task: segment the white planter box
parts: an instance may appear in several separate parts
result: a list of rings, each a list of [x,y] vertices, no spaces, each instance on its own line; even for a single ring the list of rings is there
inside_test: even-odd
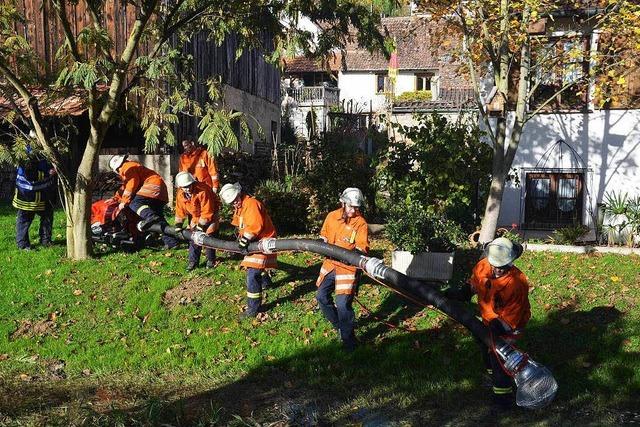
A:
[[[448,253],[426,252],[412,255],[409,251],[393,251],[392,256],[392,268],[411,277],[424,280],[430,280],[445,281],[451,279],[453,272],[453,266],[454,252]]]

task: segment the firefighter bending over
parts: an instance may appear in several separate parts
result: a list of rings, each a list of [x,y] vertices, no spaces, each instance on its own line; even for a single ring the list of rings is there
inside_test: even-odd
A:
[[[348,351],[353,351],[358,343],[354,333],[355,325],[355,315],[352,305],[357,288],[357,282],[356,267],[344,264],[336,260],[328,258],[323,262],[316,284],[318,288],[316,298],[324,316],[340,334],[343,346]],[[358,188],[346,188],[339,199],[342,205],[339,209],[332,211],[327,215],[320,233],[321,238],[326,242],[350,250],[356,250],[364,254],[368,252],[369,246],[367,222],[361,214],[360,209],[363,204],[363,194]],[[331,296],[335,290],[335,304]]]
[[[155,223],[160,223],[163,227],[168,225],[164,217],[163,210],[168,201],[168,193],[166,185],[161,176],[154,171],[145,167],[138,162],[127,160],[127,155],[115,155],[110,160],[109,164],[111,169],[118,174],[122,180],[121,195],[116,194],[116,198],[120,200],[119,209],[129,208],[139,216],[145,226]],[[162,238],[167,249],[177,246],[177,240],[170,236],[163,234]]]
[[[473,294],[477,294],[479,310],[483,323],[488,326],[493,337],[500,337],[508,342],[512,342],[521,335],[523,330],[531,316],[530,305],[528,297],[529,286],[527,277],[512,263],[523,253],[523,246],[503,237],[495,239],[486,246],[485,250],[487,256],[478,262],[473,269],[471,278],[461,289],[447,295],[453,298],[463,300],[469,300]],[[497,410],[512,408],[514,402],[514,386],[512,378],[506,374],[495,352],[481,343],[481,349],[486,369],[492,380],[492,403]]]

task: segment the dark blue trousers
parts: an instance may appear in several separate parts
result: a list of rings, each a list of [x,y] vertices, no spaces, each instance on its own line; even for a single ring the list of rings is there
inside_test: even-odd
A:
[[[163,227],[168,225],[163,212],[166,202],[159,200],[135,195],[129,204],[129,208],[144,220],[157,220]],[[165,245],[171,248],[177,246],[178,242],[176,238],[163,234],[162,238]]]
[[[247,268],[246,275],[247,297],[247,311],[251,314],[257,314],[260,308],[262,297],[262,290],[272,285],[270,278],[263,269]]]
[[[335,270],[326,275],[317,290],[316,297],[324,317],[332,324],[335,329],[339,331],[342,342],[347,345],[355,345],[355,336],[354,332],[355,326],[355,314],[352,306],[354,295],[344,295],[340,294],[335,296],[335,304],[333,300],[332,295],[335,289]]]
[[[191,241],[190,241],[189,245],[188,254],[188,262],[191,263],[198,264],[202,251],[202,247],[198,245]],[[206,248],[205,251],[207,261],[214,262],[216,259],[216,254],[215,249],[210,248]]]
[[[21,249],[30,248],[29,229],[37,213],[40,217],[39,232],[40,243],[44,245],[50,244],[52,237],[53,215],[53,209],[52,204],[48,201],[44,211],[27,211],[18,209],[16,219],[16,239],[17,247]]]

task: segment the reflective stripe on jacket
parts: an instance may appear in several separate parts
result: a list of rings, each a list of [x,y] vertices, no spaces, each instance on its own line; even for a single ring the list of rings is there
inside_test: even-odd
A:
[[[195,182],[191,187],[191,192],[188,197],[182,189],[178,189],[176,201],[176,212],[175,210],[176,223],[181,222],[188,216],[191,222],[191,226],[199,225],[204,226],[209,224],[213,225],[210,232],[211,234],[217,230],[219,222],[220,199],[207,184],[200,182]]]
[[[344,209],[340,208],[329,213],[324,222],[320,234],[326,242],[350,250],[358,249],[364,253],[368,252],[369,247],[368,232],[368,228],[366,220],[360,215],[347,219],[343,219]],[[316,284],[319,287],[326,275],[335,270],[335,290],[336,294],[343,294],[350,295],[354,293],[356,282],[356,274],[357,268],[352,266],[347,265],[335,260],[325,259],[322,265]]]
[[[119,174],[123,181],[123,190],[121,198],[122,202],[126,203],[130,203],[133,197],[137,195],[166,202],[168,201],[168,193],[166,185],[164,181],[159,174],[152,170],[147,168],[139,163],[132,161],[125,161],[119,170]]]
[[[252,236],[252,240],[257,241],[266,238],[276,237],[276,230],[268,214],[264,205],[256,199],[245,194],[242,194],[242,206],[233,213],[232,225],[237,226],[240,235],[248,234]],[[277,268],[277,254],[251,254],[246,256],[240,265],[243,267],[260,269]]]
[[[217,166],[215,159],[212,157],[204,147],[199,147],[194,150],[190,154],[184,153],[180,156],[180,171],[186,171],[192,174],[196,180],[200,181],[217,190],[219,186],[219,178]]]
[[[53,167],[47,162],[43,160],[33,163],[26,167],[20,167],[17,169],[16,182],[16,186],[12,203],[15,208],[26,211],[36,211],[38,212],[46,210],[48,202],[53,199],[54,190],[55,176],[50,174],[50,169]]]
[[[492,269],[488,261],[485,257],[477,263],[469,281],[473,289],[478,295],[478,303],[481,316],[485,324],[496,318],[500,319],[506,323],[513,329],[522,329],[531,317],[530,304],[528,298],[529,287],[527,278],[515,265],[503,276],[499,278],[492,278]]]

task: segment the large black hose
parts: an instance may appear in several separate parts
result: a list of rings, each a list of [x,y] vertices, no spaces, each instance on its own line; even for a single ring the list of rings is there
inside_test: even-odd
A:
[[[469,329],[474,336],[489,347],[500,343],[493,342],[486,326],[480,321],[461,303],[447,298],[438,290],[426,283],[407,276],[395,270],[383,266],[380,270],[377,278],[389,287],[409,297],[413,301],[427,305],[431,305]],[[297,251],[311,252],[335,259],[364,270],[367,262],[372,258],[324,242],[320,240],[304,239],[269,239],[272,246],[267,249],[272,252]],[[197,242],[203,246],[234,252],[239,252],[238,242],[219,239],[201,233],[202,242]],[[186,240],[191,240],[193,234],[188,230],[183,230],[178,236],[172,227],[167,226],[163,229],[157,224],[150,227],[150,231],[160,232]],[[259,242],[251,242],[246,253],[264,253],[265,249],[264,245]]]
[[[516,403],[520,406],[532,409],[545,407],[555,398],[558,386],[550,371],[543,366],[529,359],[528,355],[522,352],[500,337],[491,336],[489,329],[462,304],[447,298],[434,287],[412,278],[388,267],[379,259],[362,255],[318,240],[304,239],[277,239],[272,238],[250,243],[245,253],[263,253],[267,254],[285,251],[304,251],[316,253],[362,269],[372,276],[410,300],[427,305],[431,305],[466,327],[474,336],[488,347],[493,348],[503,364],[505,370],[513,376],[516,384]],[[235,252],[240,252],[237,242],[217,239],[200,232],[192,233],[186,229],[177,234],[172,227],[154,224],[148,230],[166,234],[185,240],[191,240],[201,246]]]

